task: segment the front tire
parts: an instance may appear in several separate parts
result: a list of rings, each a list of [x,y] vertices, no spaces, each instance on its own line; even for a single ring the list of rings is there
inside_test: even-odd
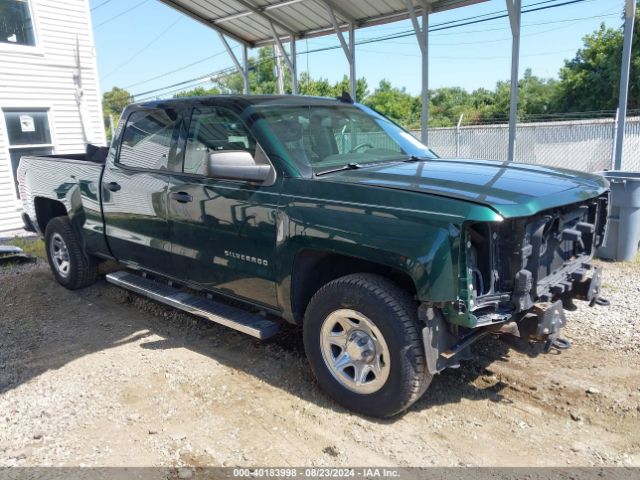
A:
[[[98,274],[98,261],[85,252],[67,217],[56,217],[48,222],[45,232],[45,242],[48,261],[52,271],[58,283],[67,288],[73,290],[85,287],[95,282]]]
[[[305,350],[312,369],[320,385],[335,401],[356,412],[373,417],[390,417],[406,409],[420,397],[432,380],[427,371],[425,358],[417,316],[417,306],[410,294],[386,278],[372,274],[352,274],[335,280],[322,287],[313,297],[306,311],[303,328]]]

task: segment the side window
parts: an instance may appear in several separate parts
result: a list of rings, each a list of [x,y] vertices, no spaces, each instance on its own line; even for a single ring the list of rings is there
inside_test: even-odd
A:
[[[188,135],[183,169],[184,173],[205,175],[207,153],[211,151],[232,151],[243,150],[248,151],[253,155],[255,151],[256,143],[249,131],[236,115],[226,110],[218,108],[193,109]]]
[[[174,152],[176,143],[174,139],[178,124],[178,115],[173,110],[146,110],[132,113],[128,118],[122,137],[119,152],[118,162],[125,166],[136,168],[159,170],[166,170],[168,166],[170,157]]]

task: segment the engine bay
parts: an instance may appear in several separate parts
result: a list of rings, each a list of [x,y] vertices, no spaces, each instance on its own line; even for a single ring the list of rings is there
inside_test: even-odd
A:
[[[499,321],[530,309],[537,303],[585,297],[582,285],[595,274],[591,262],[596,250],[603,243],[608,199],[605,195],[587,201],[541,212],[531,217],[508,219],[499,223],[481,223],[469,226],[466,247],[471,311],[478,319],[478,325]]]

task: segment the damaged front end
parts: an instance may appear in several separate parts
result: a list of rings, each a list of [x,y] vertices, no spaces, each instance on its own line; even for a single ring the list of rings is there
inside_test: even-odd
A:
[[[464,243],[461,249],[461,265],[466,265],[460,275],[458,300],[440,305],[424,305],[419,313],[426,326],[423,333],[429,369],[432,374],[456,365],[468,352],[469,346],[483,336],[494,334],[499,335],[514,347],[531,353],[534,349],[547,351],[552,347],[562,348],[568,345],[559,339],[559,332],[566,322],[564,309],[574,310],[573,299],[589,301],[591,305],[599,298],[602,280],[601,269],[591,264],[596,249],[603,243],[608,199],[605,194],[587,201],[543,211],[530,217],[506,219],[498,223],[478,223],[467,225],[464,231]]]

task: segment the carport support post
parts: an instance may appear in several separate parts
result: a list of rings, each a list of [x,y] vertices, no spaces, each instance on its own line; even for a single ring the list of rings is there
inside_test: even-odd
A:
[[[614,166],[614,170],[622,170],[622,164],[623,150],[627,109],[631,54],[633,30],[636,6],[636,0],[626,0],[625,11],[624,37],[620,84],[619,91],[619,105],[617,119],[617,127],[615,143]]]
[[[520,42],[521,14],[521,0],[506,0],[512,36],[512,55],[511,70],[509,124],[508,155],[507,161],[511,162],[515,160],[517,117],[518,87],[519,54]]]
[[[278,91],[279,94],[282,95],[284,94],[284,85],[283,68],[281,60],[281,53],[278,45],[274,45],[273,49],[275,57],[275,63],[277,79]]]
[[[422,64],[422,85],[421,90],[422,108],[421,113],[421,139],[423,144],[428,144],[429,99],[428,82],[428,33],[429,7],[427,0],[423,0],[422,19],[422,28],[420,27],[413,3],[413,0],[405,0],[406,7],[408,11],[421,52]]]
[[[422,112],[421,132],[422,142],[426,145],[428,145],[428,133],[429,111],[429,70],[428,63],[429,59],[428,54],[428,37],[429,13],[426,6],[423,10],[422,19],[422,29],[423,33],[421,53],[422,53],[422,87],[421,91],[422,101]]]
[[[336,4],[335,0],[319,0],[325,7],[334,30],[349,64],[349,94],[354,102],[357,101],[356,94],[357,94],[356,71],[356,42],[354,34],[356,19],[347,13],[343,8]],[[336,13],[340,16],[340,18],[348,24],[349,36],[349,45],[345,40],[337,18]]]
[[[296,41],[295,36],[292,35],[290,38],[290,52],[292,68],[291,70],[292,80],[292,95],[298,95],[298,83],[297,64],[297,60]]]
[[[222,33],[218,31],[219,38],[221,42],[224,46],[226,51],[231,58],[235,66],[239,73],[243,76],[244,84],[244,90],[245,94],[249,94],[249,87],[248,66],[247,49],[246,45],[243,45],[243,60],[242,65],[235,54],[229,45],[226,39]]]
[[[297,67],[295,57],[296,53],[295,46],[295,35],[292,33],[288,33],[291,40],[291,51],[288,55],[283,46],[279,36],[275,29],[274,24],[269,23],[276,45],[278,54],[276,60],[276,64],[279,69],[279,84],[281,92],[279,93],[283,93],[283,82],[281,65],[278,60],[281,56],[284,58],[291,73],[292,77],[292,92],[295,96],[298,90],[297,73]]]
[[[350,71],[349,75],[350,83],[350,94],[352,99],[356,102],[357,92],[356,65],[355,60],[355,44],[354,27],[353,23],[349,23],[349,55],[350,53],[349,61]]]
[[[244,81],[244,93],[249,96],[250,93],[249,71],[248,52],[248,47],[245,45],[243,45],[243,71],[242,73]]]

